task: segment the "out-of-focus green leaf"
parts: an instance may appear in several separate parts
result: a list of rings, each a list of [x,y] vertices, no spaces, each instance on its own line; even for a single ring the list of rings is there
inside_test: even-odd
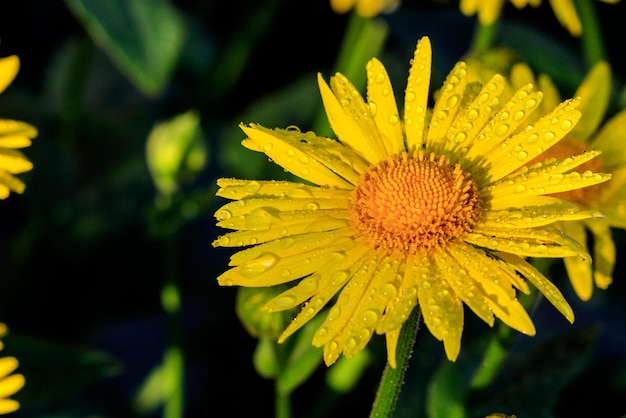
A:
[[[333,366],[327,371],[326,379],[328,386],[334,390],[341,393],[346,393],[355,388],[368,365],[370,365],[372,358],[370,351],[366,348],[359,352],[353,357],[349,359],[342,355]]]
[[[301,329],[295,334],[290,337],[295,339],[289,353],[287,361],[277,379],[277,387],[280,392],[284,394],[288,394],[308,379],[310,376],[322,362],[322,349],[312,345],[312,339],[314,334],[324,320],[325,319],[323,315],[318,314]]]
[[[15,356],[19,362],[19,366],[16,372],[25,375],[26,384],[15,397],[19,400],[25,413],[29,411],[30,407],[35,408],[50,402],[57,402],[64,398],[76,397],[91,384],[99,380],[115,377],[122,372],[122,364],[111,355],[103,351],[74,346],[57,344],[38,339],[11,334],[2,341],[6,344],[1,354]]]
[[[184,18],[167,0],[109,0],[105,1],[95,0],[65,0],[68,6],[85,28],[96,44],[106,51],[119,68],[145,93],[152,96],[160,93],[168,81],[170,76],[178,61],[186,36]]]
[[[515,415],[519,417],[548,418],[555,417],[552,410],[562,389],[583,369],[589,358],[595,341],[599,331],[597,327],[590,326],[556,337],[541,344],[534,349],[515,359],[505,366],[500,376],[491,386],[489,390],[480,394],[479,400],[475,399],[473,403],[477,407],[471,416],[483,416],[496,411]]]
[[[466,385],[464,377],[456,363],[450,362],[446,358],[436,372],[428,388],[426,403],[427,414],[429,418],[463,418],[467,417],[464,404],[465,392]]]
[[[258,374],[266,378],[274,378],[279,372],[280,365],[277,356],[276,341],[270,338],[260,338],[253,355],[253,363]]]

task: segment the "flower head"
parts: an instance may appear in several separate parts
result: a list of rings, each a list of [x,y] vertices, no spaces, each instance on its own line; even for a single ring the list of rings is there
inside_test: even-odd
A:
[[[18,193],[22,193],[25,188],[24,183],[13,175],[28,171],[32,169],[32,164],[19,149],[29,146],[31,143],[30,139],[34,138],[37,134],[36,129],[32,126],[23,122],[5,119],[0,119],[0,199],[4,199],[8,197],[11,191]],[[19,69],[19,60],[17,56],[12,56],[0,59],[0,93],[4,91],[9,84],[13,81]]]
[[[214,246],[247,247],[231,256],[230,269],[218,277],[220,285],[261,287],[293,282],[291,287],[264,305],[271,312],[302,306],[302,310],[280,335],[281,342],[330,304],[325,321],[313,337],[313,345],[323,346],[326,364],[332,364],[342,353],[349,357],[363,349],[375,333],[386,335],[389,363],[395,366],[395,350],[401,326],[418,304],[430,333],[443,342],[448,359],[456,360],[460,349],[465,304],[491,327],[496,317],[523,334],[535,335],[534,324],[517,298],[517,292],[529,293],[529,281],[571,322],[574,313],[557,288],[524,259],[528,257],[589,257],[582,246],[554,227],[554,223],[600,216],[596,211],[583,211],[572,203],[548,195],[582,188],[606,181],[610,176],[591,172],[573,173],[572,169],[593,159],[597,151],[525,166],[564,137],[579,120],[578,99],[564,101],[530,126],[525,121],[541,102],[542,95],[528,83],[509,97],[502,96],[507,82],[498,74],[483,86],[467,82],[467,65],[459,61],[443,83],[432,110],[428,108],[432,49],[428,37],[418,42],[409,74],[401,119],[387,71],[377,58],[367,63],[367,102],[341,73],[331,78],[330,87],[320,75],[317,79],[328,118],[338,141],[295,129],[270,129],[254,124],[241,126],[247,136],[242,145],[265,154],[277,164],[312,184],[281,181],[218,180],[218,196],[235,200],[222,206],[215,214],[220,227],[236,230],[216,239]]]
[[[353,9],[360,17],[370,18],[378,15],[382,13],[388,13],[394,11],[398,6],[401,0],[330,0],[331,7],[335,13],[343,14]]]
[[[25,382],[24,376],[20,374],[12,374],[17,368],[19,364],[17,358],[10,356],[8,357],[0,357],[0,414],[7,414],[15,411],[19,409],[19,402],[8,398],[15,394],[24,386]],[[0,338],[6,336],[8,330],[5,324],[0,323]],[[0,350],[4,347],[0,340]]]
[[[468,16],[478,14],[478,18],[481,24],[486,25],[490,24],[496,21],[500,14],[503,6],[506,0],[460,0],[460,9],[462,13]],[[582,26],[575,7],[574,0],[549,0],[553,10],[559,22],[563,26],[574,36],[580,36],[582,32]],[[541,0],[509,0],[516,8],[521,9],[527,6],[537,7],[541,4]],[[621,0],[599,0],[608,3],[615,4]]]

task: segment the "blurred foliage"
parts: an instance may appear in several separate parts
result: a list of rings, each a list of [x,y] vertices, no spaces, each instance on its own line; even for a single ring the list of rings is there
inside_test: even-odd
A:
[[[26,192],[1,202],[0,262],[0,318],[11,330],[3,354],[17,356],[28,383],[15,397],[23,404],[14,417],[161,417],[161,363],[166,345],[166,318],[159,295],[172,270],[168,251],[173,251],[182,304],[180,320],[185,362],[185,417],[204,417],[223,410],[230,416],[274,416],[275,390],[291,395],[293,417],[365,416],[369,412],[386,359],[383,339],[374,339],[363,354],[327,369],[322,362],[321,350],[310,345],[315,321],[282,344],[250,335],[235,313],[237,290],[219,287],[214,279],[226,269],[229,252],[210,245],[221,232],[214,225],[213,212],[223,202],[214,196],[216,177],[278,179],[290,176],[262,155],[242,148],[239,124],[253,122],[269,127],[299,126],[304,131],[318,126],[321,106],[315,75],[320,72],[326,79],[343,64],[342,43],[352,16],[333,14],[327,0],[290,2],[264,1],[70,0],[63,2],[32,0],[7,4],[0,17],[1,56],[18,54],[23,65],[15,82],[0,96],[0,116],[35,124],[40,134],[25,151],[36,167],[21,177],[27,184]],[[625,307],[624,260],[618,256],[614,285],[585,304],[577,301],[558,262],[550,266],[552,276],[572,304],[577,318],[572,327],[539,300],[533,314],[538,333],[534,339],[516,335],[500,376],[491,386],[469,394],[466,389],[492,331],[468,315],[461,356],[456,364],[445,363],[440,344],[424,331],[419,332],[394,417],[481,417],[491,413],[515,414],[518,418],[595,416],[599,404],[609,417],[626,415]],[[476,21],[460,14],[455,1],[404,1],[400,8],[376,21],[386,40],[380,58],[387,66],[398,96],[403,92],[407,65],[419,36],[428,35],[433,42],[433,85],[438,86],[454,63],[468,53]],[[537,72],[548,73],[565,97],[572,94],[589,66],[581,52],[581,41],[568,35],[545,4],[538,8],[506,8],[494,45],[526,61]],[[608,117],[626,106],[622,33],[626,2],[617,5],[595,4],[602,26],[606,55],[615,75]],[[172,149],[165,160],[151,158],[154,141]],[[619,249],[626,248],[624,231],[613,232]],[[162,242],[175,234],[176,245],[168,249]]]

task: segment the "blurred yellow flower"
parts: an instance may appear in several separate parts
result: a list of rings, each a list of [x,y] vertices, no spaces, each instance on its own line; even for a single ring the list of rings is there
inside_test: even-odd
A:
[[[401,0],[330,0],[330,4],[332,9],[335,13],[342,14],[346,13],[353,9],[358,15],[366,18],[370,18],[380,14],[394,11],[398,6]]]
[[[25,187],[24,183],[13,175],[28,171],[32,169],[32,164],[22,152],[17,150],[29,146],[31,143],[30,139],[37,135],[37,130],[32,126],[23,122],[5,119],[0,119],[0,199],[6,199],[9,195],[11,191],[21,193],[24,191]],[[2,93],[14,79],[19,69],[19,60],[17,56],[11,56],[4,58],[0,58],[0,93]]]
[[[478,14],[478,18],[481,24],[486,25],[493,23],[499,16],[506,0],[460,0],[460,9],[462,13],[468,16]],[[574,36],[579,36],[582,32],[582,27],[575,7],[574,0],[549,0],[551,6],[559,22],[563,26]],[[541,4],[541,0],[509,0],[516,8],[521,9],[527,6],[537,7]],[[615,4],[621,0],[598,0],[606,3]]]
[[[613,180],[608,183],[555,195],[571,201],[584,209],[597,210],[605,214],[606,218],[565,223],[560,226],[563,231],[581,243],[586,248],[588,240],[587,233],[591,234],[593,246],[593,265],[581,261],[578,257],[565,258],[564,262],[574,289],[581,300],[588,300],[592,296],[594,284],[601,289],[606,289],[611,282],[616,258],[616,249],[612,236],[611,227],[626,229],[626,150],[623,146],[626,142],[626,110],[621,111],[601,126],[605,118],[610,97],[611,83],[611,71],[607,62],[600,62],[591,69],[576,91],[576,95],[581,97],[580,109],[583,115],[576,127],[561,141],[554,147],[547,151],[546,156],[564,158],[573,154],[597,149],[602,152],[599,157],[575,169],[581,174],[588,170],[601,170],[611,173]],[[545,93],[544,106],[552,106],[561,100],[558,90],[547,76],[539,76],[536,80],[530,69],[524,64],[518,64],[513,67],[511,74],[511,82],[514,87],[530,82],[536,82]]]
[[[8,398],[18,392],[25,385],[25,379],[23,375],[19,374],[12,374],[17,368],[19,364],[17,358],[10,356],[6,357],[0,357],[0,414],[7,414],[18,410],[20,405],[17,401]],[[0,323],[0,338],[4,337],[8,333],[8,329],[4,323]],[[0,340],[0,350],[4,347]]]
[[[496,317],[523,334],[535,335],[533,322],[517,298],[517,292],[529,293],[529,281],[571,322],[575,319],[570,307],[556,286],[523,259],[527,257],[589,257],[582,246],[553,227],[556,222],[601,216],[596,211],[584,211],[569,202],[548,195],[587,187],[609,180],[608,174],[572,173],[572,169],[593,159],[598,154],[592,151],[561,160],[524,166],[563,138],[579,121],[578,99],[564,101],[530,126],[525,119],[541,104],[542,94],[528,84],[509,97],[502,94],[507,82],[498,74],[483,86],[468,82],[466,63],[459,61],[445,80],[432,109],[428,109],[432,53],[428,37],[418,42],[409,73],[401,119],[386,69],[376,58],[367,62],[367,103],[349,80],[337,72],[328,85],[320,74],[318,81],[325,109],[338,141],[293,128],[270,129],[254,124],[243,126],[245,147],[266,154],[272,161],[311,184],[283,181],[218,180],[218,196],[234,200],[218,209],[215,215],[220,227],[235,230],[216,239],[213,246],[248,247],[230,256],[230,269],[218,277],[219,284],[229,286],[263,287],[298,281],[264,306],[271,312],[302,306],[302,310],[279,337],[281,342],[319,313],[333,299],[334,304],[313,338],[313,345],[324,347],[324,360],[329,366],[342,354],[350,358],[364,348],[375,332],[386,336],[389,363],[395,367],[395,353],[400,329],[418,303],[429,332],[443,342],[447,357],[454,361],[459,354],[464,323],[464,303],[491,327]]]

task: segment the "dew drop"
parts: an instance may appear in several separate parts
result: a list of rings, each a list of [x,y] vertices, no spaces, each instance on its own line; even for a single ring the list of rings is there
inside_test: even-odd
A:
[[[466,118],[470,120],[474,120],[479,116],[479,112],[475,109],[471,109],[467,112],[466,117]]]
[[[219,240],[219,245],[223,246],[227,246],[230,242],[230,238],[227,236],[222,236]]]
[[[283,269],[281,272],[281,277],[286,278],[290,276],[291,275],[291,271],[288,269]]]
[[[567,130],[571,129],[571,128],[573,124],[571,120],[567,120],[567,119],[562,121],[560,126],[562,130]]]
[[[517,157],[519,161],[523,161],[527,159],[528,155],[529,154],[525,151],[520,151],[517,155]]]
[[[287,155],[290,157],[294,157],[295,155],[295,151],[293,149],[289,149],[287,152]]]
[[[375,78],[375,81],[378,83],[383,83],[385,80],[385,75],[382,73],[378,73]]]
[[[293,307],[296,302],[296,298],[294,296],[290,295],[284,295],[276,300],[273,304],[277,311],[278,310],[288,309],[292,307]]]
[[[555,138],[556,137],[554,132],[550,131],[549,131],[544,134],[543,139],[546,142],[552,142]]]
[[[390,283],[385,283],[380,287],[379,292],[382,296],[388,299],[394,297],[397,292],[397,290],[395,286]]]
[[[274,217],[270,213],[263,209],[258,208],[247,214],[246,221],[247,225],[250,230],[267,230],[271,227],[274,222]]]
[[[272,150],[273,146],[273,144],[269,143],[267,143],[262,146],[264,152],[270,152]]]
[[[378,320],[378,314],[373,310],[367,310],[362,313],[362,320],[366,325],[373,326]]]
[[[416,96],[413,92],[407,92],[405,96],[405,102],[413,102],[415,100]]]
[[[228,210],[223,209],[218,211],[216,216],[218,220],[222,221],[225,220],[232,218],[232,213]]]
[[[457,95],[451,95],[447,100],[446,105],[451,108],[457,105],[459,101],[459,96]]]
[[[261,187],[261,185],[259,182],[255,181],[249,181],[245,186],[245,191],[248,193],[255,193],[259,191]]]
[[[497,126],[495,133],[497,134],[495,135],[501,136],[505,135],[508,131],[509,129],[509,125],[505,124],[504,124]]]
[[[311,294],[313,293],[317,290],[319,282],[319,278],[315,275],[308,277],[304,279],[299,283],[297,287],[298,291],[300,291],[306,294]]]
[[[513,115],[513,119],[514,121],[518,121],[523,120],[525,116],[525,112],[521,110],[517,110]]]
[[[242,276],[251,278],[260,275],[274,267],[279,260],[279,257],[274,254],[270,253],[264,253],[254,259],[243,263],[240,267],[240,273]]]
[[[369,104],[370,112],[372,117],[376,116],[377,112],[377,107],[376,103],[372,102],[369,102]]]
[[[392,125],[396,125],[399,121],[399,116],[394,114],[389,117],[388,122]]]
[[[524,107],[528,109],[528,108],[532,108],[536,106],[537,102],[537,100],[533,98],[530,98],[525,102]]]

